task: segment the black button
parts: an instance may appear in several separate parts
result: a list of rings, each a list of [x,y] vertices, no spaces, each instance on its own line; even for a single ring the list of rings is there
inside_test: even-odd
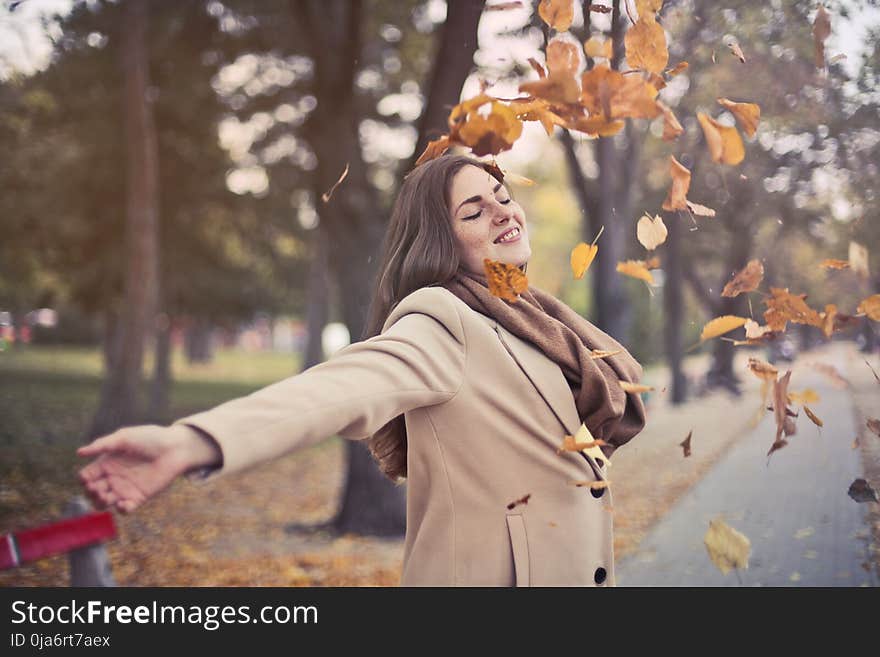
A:
[[[595,572],[594,579],[596,584],[602,584],[605,580],[607,576],[606,570],[602,567],[598,567]]]
[[[594,498],[600,498],[604,494],[605,490],[604,486],[603,488],[591,488],[591,493]]]
[[[595,459],[597,464],[600,468],[604,467],[604,462],[602,459],[598,458]]]

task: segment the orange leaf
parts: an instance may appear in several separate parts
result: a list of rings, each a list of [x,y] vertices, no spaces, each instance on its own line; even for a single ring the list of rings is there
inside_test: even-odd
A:
[[[520,84],[519,90],[547,101],[556,104],[576,103],[580,95],[580,89],[574,76],[569,73],[564,72],[552,74],[545,78]]]
[[[704,133],[711,156],[714,162],[732,165],[739,164],[744,158],[745,152],[741,137],[735,127],[725,126],[700,111],[697,116]]]
[[[788,320],[796,323],[812,325],[822,329],[822,319],[818,313],[807,305],[804,300],[807,295],[793,295],[786,289],[770,287],[771,296],[764,301],[768,308],[763,314],[768,327],[774,331],[784,331]]]
[[[591,245],[584,243],[580,243],[571,251],[570,262],[573,274],[576,279],[581,279],[588,268],[596,256],[598,249],[597,245]]]
[[[623,349],[620,349],[611,351],[607,350],[592,350],[590,355],[592,359],[604,358],[616,355],[622,353]]]
[[[538,74],[540,78],[546,78],[547,74],[543,66],[534,58],[529,58],[528,61],[532,67]]]
[[[631,68],[644,70],[655,73],[662,73],[668,62],[668,53],[665,33],[662,27],[653,19],[648,20],[641,18],[627,30],[624,41],[626,52],[626,61]]]
[[[660,101],[657,102],[663,114],[664,118],[664,127],[662,137],[663,140],[668,141],[672,141],[682,134],[684,130],[680,123],[675,116],[671,109]]]
[[[561,73],[566,73],[575,74],[579,69],[581,62],[581,58],[578,45],[574,42],[568,39],[556,36],[547,44],[546,53],[547,69],[550,75]]]
[[[608,120],[627,118],[654,118],[662,112],[656,100],[657,89],[637,75],[625,75],[618,71],[611,69],[603,63],[583,73],[581,80],[582,91],[580,100],[584,107],[593,115],[603,114]]]
[[[845,260],[833,259],[825,259],[820,263],[820,267],[827,269],[842,269],[849,268],[849,262]]]
[[[511,148],[513,144],[520,136],[522,132],[522,122],[517,119],[514,111],[506,105],[493,101],[489,115],[485,117],[476,110],[468,113],[465,121],[449,137],[461,143],[470,147],[476,156],[494,155]]]
[[[721,295],[723,297],[735,297],[742,293],[754,291],[763,279],[764,271],[763,266],[759,260],[753,259],[726,284]]]
[[[625,126],[625,122],[620,120],[609,121],[602,114],[585,118],[581,117],[574,121],[566,124],[570,129],[580,131],[592,136],[605,137],[612,136],[622,130]]]
[[[636,8],[639,19],[651,20],[655,20],[655,15],[661,8],[663,4],[663,0],[635,0]]]
[[[573,481],[569,483],[578,487],[582,487],[587,486],[593,489],[600,489],[605,488],[610,485],[610,481],[606,480],[600,480],[592,481],[586,480],[588,481]]]
[[[608,59],[611,59],[613,52],[613,43],[611,39],[607,39],[601,40],[596,37],[592,37],[584,43],[584,51],[587,56],[591,58],[596,58],[600,57]]]
[[[820,427],[822,427],[823,423],[821,419],[816,416],[810,408],[804,405],[804,410],[809,419],[815,424]]]
[[[580,451],[604,446],[608,443],[602,440],[596,440],[584,442],[577,442],[574,436],[566,435],[563,440],[563,445],[557,450],[557,454],[563,451]]]
[[[857,313],[863,313],[871,319],[875,321],[880,321],[880,294],[875,294],[861,301],[857,308]]]
[[[744,325],[749,319],[731,315],[727,315],[715,318],[708,322],[703,328],[701,333],[700,340],[703,341],[717,337]]]
[[[760,117],[760,108],[757,104],[733,102],[725,98],[720,98],[716,101],[732,113],[743,130],[750,138],[755,136]]]
[[[652,285],[654,281],[652,274],[646,267],[644,261],[630,260],[628,261],[617,263],[616,271],[627,276],[642,280]]]
[[[513,303],[518,300],[518,295],[526,291],[528,287],[528,281],[526,276],[518,267],[501,262],[484,259],[484,267],[488,282],[489,291],[493,295]]]
[[[573,0],[541,0],[538,7],[538,12],[540,17],[548,26],[560,32],[566,31],[570,28],[574,15],[574,5]]]
[[[670,156],[670,171],[672,178],[672,184],[665,200],[661,208],[668,211],[687,209],[687,200],[686,196],[689,188],[691,177],[690,171],[679,162],[678,162],[674,156]]]
[[[425,149],[416,162],[415,167],[441,156],[449,149],[449,136],[445,135],[435,140],[429,142]]]
[[[621,387],[625,392],[630,393],[639,393],[653,391],[655,388],[651,386],[623,381],[619,381]]]
[[[681,73],[689,67],[689,62],[683,61],[678,63],[675,67],[666,71],[666,75],[670,77],[676,76]]]

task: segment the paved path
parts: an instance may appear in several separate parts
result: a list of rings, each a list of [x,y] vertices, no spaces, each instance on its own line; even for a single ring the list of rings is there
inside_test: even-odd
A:
[[[810,375],[799,368],[792,377],[791,391],[811,387],[820,394],[820,402],[809,406],[825,423],[820,432],[802,412],[797,421],[797,433],[790,437],[788,446],[774,453],[768,462],[765,455],[775,435],[775,424],[770,411],[753,432],[744,435],[699,483],[686,493],[645,538],[636,551],[616,563],[617,586],[878,586],[878,578],[873,570],[867,571],[869,532],[866,522],[866,505],[854,502],[846,493],[853,480],[862,476],[859,450],[850,448],[856,433],[852,401],[847,391],[834,388],[820,374]],[[702,540],[711,519],[718,516],[751,539],[751,555],[748,569],[723,575],[710,560]],[[731,408],[731,413],[753,412],[757,400],[752,397]],[[693,449],[700,449],[695,437]]]

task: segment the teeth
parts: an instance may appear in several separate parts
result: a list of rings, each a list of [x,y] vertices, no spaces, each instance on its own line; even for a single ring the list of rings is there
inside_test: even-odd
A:
[[[518,228],[515,228],[510,231],[506,233],[500,238],[497,240],[499,243],[508,241],[513,238],[519,235],[520,231]]]

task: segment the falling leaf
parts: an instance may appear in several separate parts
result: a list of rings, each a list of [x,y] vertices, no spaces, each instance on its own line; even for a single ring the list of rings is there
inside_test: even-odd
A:
[[[428,143],[425,149],[416,162],[415,167],[441,156],[449,149],[449,136],[445,135]]]
[[[550,74],[545,78],[530,82],[519,84],[519,90],[552,103],[559,104],[573,103],[577,102],[580,92],[577,81],[573,75],[566,73]]]
[[[751,103],[743,103],[735,102],[725,98],[718,98],[717,102],[730,111],[744,131],[750,138],[755,136],[760,117],[760,108],[757,104]]]
[[[532,67],[538,74],[540,78],[546,78],[547,74],[543,66],[534,58],[528,58],[528,62]]]
[[[661,109],[664,119],[664,126],[662,136],[663,141],[672,141],[682,134],[684,130],[680,123],[670,108],[658,100],[658,105]]]
[[[773,331],[766,326],[762,326],[753,320],[749,319],[744,326],[747,339],[753,340],[754,339],[761,339],[772,335]]]
[[[632,68],[657,73],[662,72],[667,65],[669,57],[665,33],[662,27],[654,19],[641,18],[627,30],[624,40],[627,64]]]
[[[630,393],[638,393],[649,392],[655,390],[654,386],[650,386],[641,384],[636,384],[629,382],[623,381],[619,381],[621,387],[625,392]]]
[[[550,109],[550,105],[548,101],[542,98],[532,98],[530,99],[516,99],[509,105],[514,112],[517,118],[523,121],[539,121],[542,125],[549,136],[553,134],[555,125],[565,126],[565,121]]]
[[[573,0],[541,0],[538,7],[538,12],[541,19],[550,27],[557,31],[562,32],[569,30],[574,16],[574,4]]]
[[[880,420],[873,418],[868,418],[866,421],[866,425],[868,429],[869,429],[877,435],[880,436]]]
[[[460,122],[450,134],[450,138],[472,149],[473,153],[478,156],[494,155],[511,148],[513,144],[520,136],[522,132],[522,122],[516,118],[514,111],[509,106],[492,100],[488,116],[484,116],[476,109],[468,112],[464,121]]]
[[[822,420],[816,416],[813,412],[808,406],[804,405],[804,410],[809,419],[815,424],[819,427],[823,426]]]
[[[623,349],[619,349],[617,350],[592,350],[590,354],[591,358],[594,359],[604,358],[613,356],[623,352]]]
[[[774,414],[777,426],[777,431],[774,443],[768,455],[786,444],[784,440],[780,441],[782,434],[790,435],[789,427],[785,426],[788,419],[789,410],[787,407],[787,391],[791,375],[791,370],[788,370],[785,375],[781,377],[774,382],[773,394],[774,404]]]
[[[853,441],[851,445],[851,449],[856,450],[859,444],[859,439],[857,436]]]
[[[697,117],[703,131],[711,157],[714,162],[732,165],[737,165],[744,159],[745,153],[743,142],[735,127],[724,125],[702,112],[698,112]]]
[[[876,380],[880,383],[880,376],[878,376],[878,374],[870,364],[868,361],[865,361],[866,365],[870,368]]]
[[[727,45],[733,55],[737,57],[742,63],[746,63],[746,59],[742,50],[738,43],[734,42],[727,43]]]
[[[705,535],[704,540],[710,559],[723,574],[727,574],[733,568],[747,569],[751,546],[748,538],[728,525],[720,517],[710,521],[709,529]]]
[[[549,75],[567,73],[572,74],[576,73],[581,64],[581,58],[578,46],[573,42],[563,37],[557,36],[550,40],[546,48],[546,56],[547,68]]]
[[[687,207],[689,211],[695,215],[702,216],[714,217],[716,214],[715,210],[712,209],[705,206],[687,201]]]
[[[659,256],[655,256],[648,259],[644,261],[645,268],[651,270],[660,268],[661,264]]]
[[[820,267],[827,269],[844,269],[849,267],[849,262],[845,260],[833,259],[825,259],[820,263]]]
[[[674,156],[670,156],[670,173],[672,177],[672,184],[665,200],[662,206],[663,210],[671,211],[676,210],[683,210],[687,209],[687,200],[686,196],[689,189],[691,178],[691,172],[678,161]]]
[[[691,443],[692,435],[693,431],[691,430],[685,440],[680,443],[680,445],[683,449],[683,456],[686,458],[691,455]]]
[[[508,510],[512,510],[514,508],[519,505],[526,505],[531,497],[531,494],[526,494],[526,495],[508,504],[507,507]]]
[[[328,203],[333,194],[340,184],[344,181],[348,174],[349,170],[349,164],[347,163],[342,173],[339,178],[333,186],[326,192],[322,196],[322,200],[324,203]]]
[[[822,326],[821,326],[823,333],[827,338],[831,337],[835,329],[839,327],[837,306],[834,304],[827,304],[824,312],[820,313],[820,317],[822,321]]]
[[[857,242],[851,241],[849,245],[849,251],[848,258],[850,266],[854,273],[863,280],[867,280],[869,277],[868,249]]]
[[[523,7],[521,0],[514,0],[516,1],[506,2],[490,5],[485,5],[485,11],[504,11]]]
[[[750,357],[748,361],[748,369],[754,373],[760,379],[771,382],[776,380],[778,373],[777,368],[771,364],[756,358]]]
[[[601,447],[608,444],[602,440],[596,440],[581,442],[576,441],[575,437],[568,435],[566,435],[563,440],[563,445],[557,450],[557,454],[563,451],[577,451],[588,450],[597,447]]]
[[[868,502],[876,502],[880,501],[875,490],[874,490],[864,478],[856,478],[848,489],[848,495],[855,501],[859,503]]]
[[[592,37],[584,43],[584,51],[587,56],[591,58],[596,58],[600,57],[608,59],[611,59],[613,52],[613,43],[611,39],[600,39],[596,37]]]
[[[603,63],[583,73],[581,77],[582,90],[580,100],[584,107],[593,115],[601,115],[607,121],[626,118],[643,118],[652,119],[662,114],[656,99],[658,90],[638,75],[625,75],[619,71],[610,69],[607,64]]]
[[[746,318],[730,315],[727,315],[711,319],[703,328],[700,337],[700,342],[717,337],[744,325],[748,318]]]
[[[763,266],[759,260],[753,259],[726,284],[721,295],[723,297],[735,297],[742,293],[754,291],[762,281],[764,274],[764,270]]]
[[[612,12],[612,7],[607,6],[603,5],[599,5],[591,4],[590,7],[590,11],[596,13],[603,13],[607,14]]]
[[[815,53],[815,63],[817,68],[823,69],[825,66],[825,47],[824,43],[831,33],[831,26],[830,17],[823,6],[820,5],[815,17],[812,31],[814,39]]]
[[[871,319],[875,321],[880,321],[880,294],[875,294],[861,301],[857,308],[857,313],[863,313]]]
[[[636,8],[639,19],[651,20],[655,20],[655,15],[662,8],[663,0],[635,0]]]
[[[599,480],[593,481],[587,480],[585,481],[571,481],[570,484],[579,487],[584,487],[586,486],[592,489],[603,489],[608,487],[611,482],[607,480]]]
[[[648,250],[653,250],[665,242],[667,235],[667,229],[660,216],[656,214],[653,218],[646,213],[641,218],[637,224],[637,240]]]
[[[604,230],[604,226],[602,226],[594,239],[592,244],[580,243],[572,250],[570,258],[570,263],[574,277],[580,280],[596,256],[598,249],[596,243]]]
[[[819,401],[819,396],[817,392],[811,388],[807,388],[800,392],[793,391],[786,394],[789,403],[803,405],[810,403],[815,403]]]
[[[676,76],[686,70],[689,66],[688,62],[682,61],[677,64],[676,66],[671,69],[667,70],[665,74],[670,77]]]
[[[771,296],[765,299],[765,304],[768,308],[763,314],[768,327],[774,331],[784,331],[788,321],[815,326],[821,329],[822,325],[822,319],[818,313],[807,305],[804,300],[807,295],[793,295],[786,289],[770,287]]]
[[[526,291],[528,287],[528,281],[526,276],[518,267],[501,262],[484,259],[484,266],[490,293],[495,296],[513,303],[518,300],[518,295]]]
[[[838,53],[830,58],[827,63],[831,65],[847,59],[847,55],[843,53]]]
[[[624,275],[645,281],[649,284],[653,284],[654,280],[652,274],[646,267],[644,261],[633,260],[629,260],[624,262],[619,262],[616,267],[616,271]]]

